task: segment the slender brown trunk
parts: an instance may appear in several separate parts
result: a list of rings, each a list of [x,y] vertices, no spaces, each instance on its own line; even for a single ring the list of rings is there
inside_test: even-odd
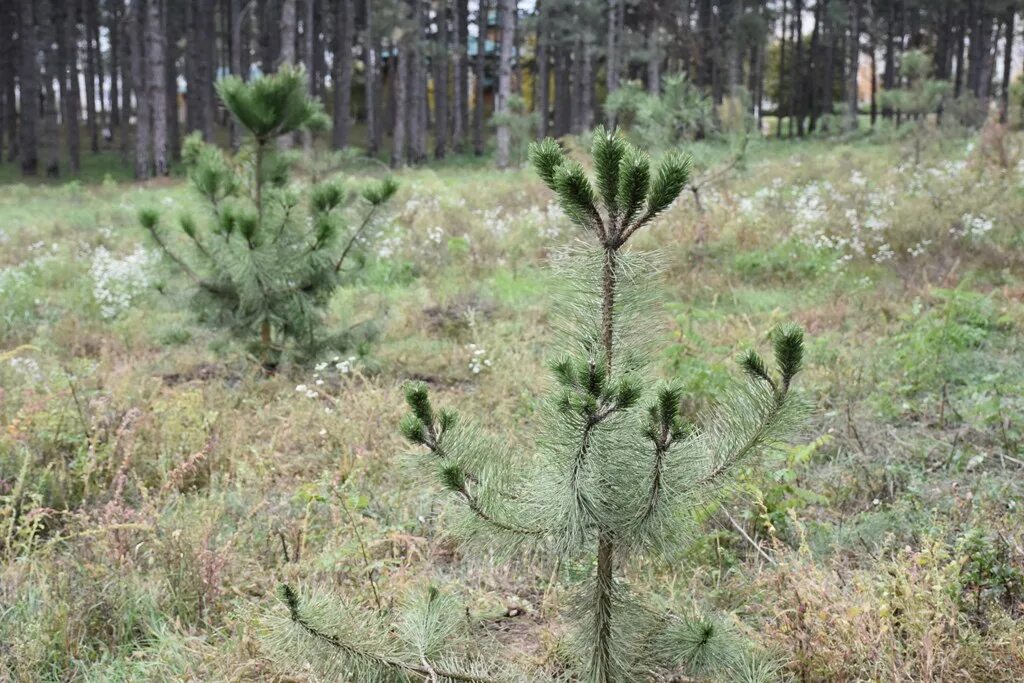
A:
[[[366,0],[365,5],[366,37],[364,48],[365,77],[365,94],[367,118],[369,154],[375,155],[379,152],[381,135],[379,74],[380,70],[378,62],[379,52],[373,27],[373,19],[372,0]]]
[[[411,163],[418,164],[426,160],[426,140],[428,123],[427,78],[424,55],[424,23],[423,0],[413,0],[413,32],[411,42],[408,89],[408,107],[409,159]]]
[[[473,119],[473,142],[474,152],[478,157],[484,153],[484,141],[483,128],[485,104],[484,99],[485,53],[484,47],[487,33],[487,17],[489,9],[489,0],[480,0],[477,15],[478,35],[475,68],[475,91]]]
[[[849,71],[847,75],[847,98],[846,129],[854,132],[858,127],[858,77],[860,25],[860,0],[849,0],[850,31],[849,44]]]
[[[538,114],[537,139],[542,139],[548,135],[549,109],[549,52],[548,48],[549,32],[545,25],[545,17],[541,13],[541,2],[538,0],[537,6],[536,55],[537,73],[535,87],[535,107]]]
[[[121,61],[121,37],[120,24],[123,8],[123,3],[114,3],[109,14],[110,19],[108,27],[111,66],[110,73],[110,132],[112,136],[115,130],[121,125],[121,86],[120,81],[123,65]]]
[[[468,12],[468,0],[454,0],[454,24],[452,57],[453,63],[453,80],[452,145],[454,150],[459,153],[464,152],[467,120],[466,112],[468,105],[467,70]]]
[[[36,0],[36,18],[43,48],[43,64],[45,71],[43,82],[43,111],[42,115],[43,135],[42,140],[45,170],[47,177],[58,177],[60,173],[60,131],[58,119],[59,115],[56,94],[52,85],[55,77],[60,80],[61,67],[58,63],[57,52],[52,48],[55,42],[57,25],[52,14],[52,6],[49,0]]]
[[[18,8],[15,0],[5,0],[0,6],[0,97],[3,101],[0,117],[2,121],[0,128],[0,141],[6,136],[7,146],[7,160],[14,161],[18,156],[18,138],[16,92],[16,81],[20,58],[18,42],[14,39],[18,24]],[[0,150],[4,146],[0,142]],[[4,158],[0,153],[0,161]]]
[[[410,71],[410,52],[409,43],[412,38],[408,35],[403,35],[398,46],[397,55],[392,50],[391,67],[396,70],[393,81],[394,103],[393,111],[394,119],[392,141],[391,168],[399,168],[405,165],[406,127],[408,117],[408,83]]]
[[[232,74],[240,78],[244,78],[242,66],[242,25],[243,21],[241,0],[229,0],[228,5],[227,20],[230,33],[230,69]],[[232,149],[237,150],[241,143],[241,127],[234,118],[230,116],[229,123],[230,145]]]
[[[167,145],[168,145],[166,84],[165,47],[160,0],[149,0],[146,4],[145,31],[145,53],[147,65],[146,95],[152,106],[152,141],[154,174],[159,177],[166,176],[168,171]]]
[[[179,17],[174,13],[161,11],[165,49],[164,66],[165,71],[164,82],[165,109],[167,136],[167,157],[176,162],[180,160],[181,152],[181,128],[179,119],[178,102],[177,75],[178,39],[181,34],[181,28],[179,24]],[[160,0],[161,4],[166,4],[169,0]]]
[[[86,55],[85,85],[86,101],[86,113],[90,144],[90,151],[94,153],[99,152],[99,139],[96,106],[96,93],[97,51],[93,39],[97,14],[96,5],[97,0],[84,0],[81,5],[85,21]]]
[[[80,151],[79,116],[80,100],[77,61],[78,28],[73,8],[61,10],[58,5],[55,21],[58,32],[58,60],[61,66],[60,77],[60,91],[63,108],[64,126],[67,138],[68,159],[71,172],[77,174],[80,169]]]
[[[449,62],[448,26],[449,22],[447,0],[441,0],[438,6],[436,21],[438,28],[437,44],[432,54],[435,68],[434,79],[435,139],[435,158],[443,159],[446,154],[450,126],[448,106],[449,98],[448,88]]]
[[[334,47],[335,63],[333,102],[334,109],[333,118],[332,142],[335,149],[347,147],[351,115],[352,49],[354,26],[354,3],[350,0],[339,0],[335,5]],[[366,74],[368,82],[372,79],[371,75]]]
[[[1000,122],[1005,124],[1008,119],[1010,86],[1012,70],[1012,53],[1014,42],[1015,10],[1011,7],[1007,12],[1005,20],[1005,40],[1003,58],[1003,68],[1000,97]]]
[[[509,98],[511,94],[512,66],[512,55],[513,49],[515,0],[499,0],[499,21],[501,33],[500,41],[498,87],[495,105],[495,115],[507,115],[509,111]],[[496,128],[496,160],[498,168],[504,169],[509,165],[511,134],[506,122]]]
[[[782,118],[782,103],[785,99],[784,86],[785,80],[782,74],[786,74],[786,53],[787,41],[786,36],[787,4],[786,0],[782,0],[781,15],[780,14],[781,29],[779,67],[779,77],[777,81],[779,90],[776,105],[776,116],[777,120],[776,137],[781,140],[783,131]]]
[[[19,156],[21,171],[23,175],[37,175],[39,162],[38,153],[37,124],[40,117],[40,76],[38,60],[38,46],[34,13],[36,3],[32,0],[20,0],[19,9],[19,33],[20,53],[18,83],[20,95],[19,130]]]

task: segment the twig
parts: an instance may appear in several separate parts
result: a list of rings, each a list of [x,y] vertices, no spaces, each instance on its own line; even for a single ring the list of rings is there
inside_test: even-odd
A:
[[[373,569],[370,563],[366,547],[358,527],[354,520],[339,490],[336,494],[348,521],[356,537],[370,584],[372,589],[376,606],[379,611],[383,611],[382,604],[376,583],[373,574]]]
[[[743,537],[751,546],[755,548],[760,555],[772,565],[776,565],[777,561],[763,550],[747,533],[730,514],[726,509],[725,511],[725,515],[732,525]]]

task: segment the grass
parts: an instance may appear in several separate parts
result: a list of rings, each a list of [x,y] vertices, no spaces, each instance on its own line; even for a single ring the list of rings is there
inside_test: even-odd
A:
[[[553,673],[563,669],[568,650],[556,618],[563,599],[545,562],[525,559],[512,573],[462,555],[444,533],[446,504],[406,466],[398,430],[404,380],[422,378],[448,403],[489,429],[531,422],[547,377],[549,255],[574,237],[529,171],[497,172],[470,158],[401,173],[398,203],[378,245],[388,247],[330,305],[335,322],[374,321],[381,336],[342,373],[328,357],[323,369],[288,367],[266,378],[237,342],[197,323],[186,309],[180,278],[165,263],[127,260],[146,243],[134,217],[144,205],[186,206],[196,201],[178,180],[130,186],[107,159],[83,154],[82,181],[0,187],[0,680],[294,680],[303,673],[278,671],[259,648],[259,615],[278,608],[272,589],[278,581],[329,588],[349,610],[373,604],[370,575],[388,604],[409,587],[433,582],[465,603],[473,628],[523,662]],[[804,442],[743,476],[743,491],[707,520],[705,532],[668,559],[636,568],[633,582],[657,582],[681,610],[695,593],[713,596],[703,607],[733,610],[740,632],[777,652],[789,675],[801,680],[1012,680],[1024,677],[1024,516],[1024,390],[1023,167],[994,165],[984,138],[933,144],[921,170],[909,167],[904,146],[865,139],[848,144],[757,142],[743,167],[705,192],[703,214],[685,197],[640,242],[666,252],[663,365],[683,380],[694,412],[737,374],[732,358],[785,319],[805,325],[810,345],[805,389],[817,407]],[[708,144],[700,152],[710,166],[722,162],[729,150]],[[492,364],[472,373],[470,343]],[[811,186],[826,183],[821,206],[813,206]],[[5,165],[0,182],[15,180]]]

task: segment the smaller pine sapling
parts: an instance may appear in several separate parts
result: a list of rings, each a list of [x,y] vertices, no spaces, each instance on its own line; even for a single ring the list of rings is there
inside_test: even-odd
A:
[[[412,382],[405,389],[409,411],[400,424],[401,433],[422,451],[421,464],[456,503],[446,520],[468,547],[485,546],[492,558],[535,554],[558,559],[571,583],[573,599],[567,615],[574,632],[571,680],[601,683],[659,680],[674,673],[736,681],[771,680],[774,660],[743,641],[727,620],[688,611],[675,612],[653,598],[654,586],[631,586],[626,579],[629,567],[673,554],[742,468],[762,454],[781,446],[801,428],[806,407],[791,389],[803,363],[803,331],[794,325],[775,329],[771,336],[775,360],[772,366],[753,350],[739,357],[746,379],[721,396],[713,409],[691,421],[682,411],[685,396],[677,384],[651,382],[649,364],[652,352],[650,293],[658,258],[623,248],[630,237],[669,208],[689,180],[689,159],[669,154],[653,174],[650,159],[617,134],[598,129],[592,148],[596,178],[592,181],[580,163],[568,159],[551,139],[531,146],[530,158],[540,178],[555,192],[564,211],[593,243],[554,260],[565,277],[554,326],[562,333],[559,352],[551,366],[553,387],[538,416],[539,429],[533,454],[525,456],[505,439],[487,436],[448,409],[435,409],[425,384]],[[317,605],[286,601],[291,617],[275,617],[275,636],[320,671],[318,644],[308,630]],[[337,640],[323,654],[327,665],[354,652],[359,640],[355,637]],[[379,675],[407,673],[383,665],[374,669]],[[499,680],[521,680],[507,671]]]
[[[398,189],[390,177],[367,187],[356,195],[336,180],[329,179],[311,186],[304,201],[297,186],[290,184],[290,172],[296,156],[276,150],[275,139],[301,129],[323,130],[326,120],[319,103],[307,96],[304,71],[287,66],[275,74],[246,82],[236,77],[226,77],[216,84],[219,97],[249,136],[249,143],[233,156],[193,135],[185,140],[182,154],[192,186],[210,207],[211,220],[200,222],[187,213],[176,218],[180,236],[169,234],[158,209],[142,209],[138,219],[172,263],[191,280],[194,306],[206,320],[225,326],[250,343],[250,348],[267,368],[275,367],[290,344],[299,356],[309,357],[326,348],[340,350],[354,341],[353,332],[325,333],[324,313],[327,303],[370,237],[380,210]],[[356,198],[366,208],[357,224],[350,226],[344,214]],[[179,253],[182,241],[189,252],[188,258]]]
[[[948,81],[931,78],[932,60],[926,53],[920,50],[910,50],[901,55],[900,76],[904,87],[881,91],[879,100],[883,107],[890,108],[905,116],[904,126],[911,128],[911,133],[915,166],[919,164],[922,150],[928,130],[928,117],[937,111],[950,92],[950,85]]]

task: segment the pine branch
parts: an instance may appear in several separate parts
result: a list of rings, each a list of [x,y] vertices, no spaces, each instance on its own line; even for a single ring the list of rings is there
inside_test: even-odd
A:
[[[384,656],[378,653],[359,648],[351,643],[347,643],[337,636],[326,633],[313,626],[302,614],[298,596],[288,584],[282,584],[278,590],[279,596],[288,608],[290,620],[307,635],[317,641],[337,650],[345,657],[364,660],[391,671],[415,676],[427,680],[433,675],[464,683],[499,683],[499,679],[460,672],[437,666],[415,664],[393,657]]]

